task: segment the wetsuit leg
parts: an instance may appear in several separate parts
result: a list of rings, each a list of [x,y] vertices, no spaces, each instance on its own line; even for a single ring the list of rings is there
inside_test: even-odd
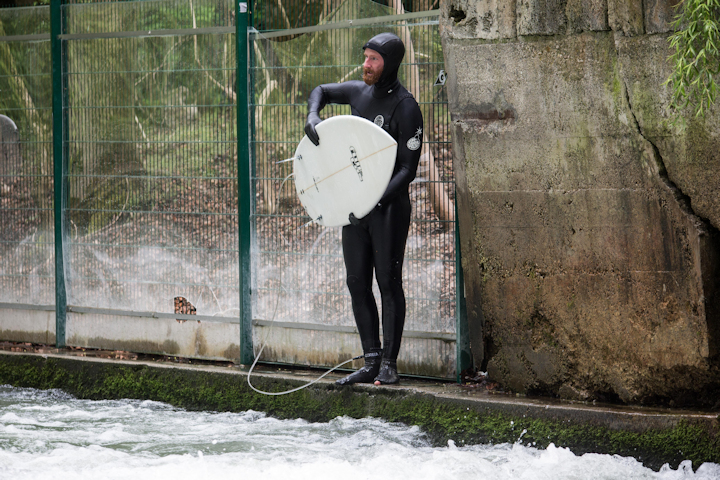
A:
[[[369,218],[369,228],[373,252],[373,260],[378,284],[381,295],[383,335],[383,360],[396,361],[399,352],[406,311],[406,304],[402,281],[402,271],[405,247],[410,223],[411,206],[409,196],[400,194],[396,196],[390,203],[374,210]]]
[[[360,225],[350,225],[343,227],[342,234],[343,253],[347,275],[347,285],[350,293],[353,312],[360,337],[364,354],[381,347],[379,335],[379,317],[376,303],[372,290],[373,260],[373,249],[368,226],[368,217],[361,219]]]

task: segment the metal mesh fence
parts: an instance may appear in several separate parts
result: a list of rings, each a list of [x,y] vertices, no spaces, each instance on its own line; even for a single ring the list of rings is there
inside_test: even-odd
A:
[[[179,312],[234,317],[238,315],[238,259],[237,180],[235,94],[235,42],[232,33],[178,34],[176,28],[232,27],[234,3],[225,1],[188,0],[73,4],[64,6],[67,62],[68,169],[69,196],[67,214],[68,304],[72,306],[177,313],[176,297],[183,297]],[[168,35],[143,37],[142,32],[165,31]]]
[[[70,1],[60,8],[62,85],[52,85],[49,7],[0,9],[0,213],[0,302],[7,308],[20,304],[53,305],[55,300],[53,207],[52,90],[62,97],[64,180],[67,192],[63,238],[69,326],[68,344],[196,355],[211,358],[237,358],[238,338],[200,339],[210,331],[184,330],[187,347],[172,347],[180,329],[172,315],[191,314],[235,325],[236,330],[218,329],[212,335],[236,337],[240,305],[237,128],[237,104],[248,100],[251,112],[252,192],[240,192],[252,196],[252,293],[253,343],[256,349],[267,340],[263,361],[329,366],[360,351],[345,282],[339,230],[312,225],[297,200],[289,163],[276,163],[291,157],[303,134],[307,94],[318,84],[359,78],[363,43],[378,32],[391,30],[403,38],[408,51],[399,76],[421,105],[425,121],[426,139],[417,180],[411,186],[413,213],[403,275],[409,306],[399,367],[402,371],[451,378],[455,364],[455,277],[453,185],[445,88],[435,83],[443,64],[436,16],[419,15],[396,18],[407,11],[433,9],[432,0],[374,2],[370,0],[257,1],[253,7],[254,30],[250,43],[250,99],[238,98],[234,0],[151,0],[110,2]],[[201,342],[227,344],[225,352],[209,353]],[[328,106],[322,115],[350,114],[349,107]],[[166,315],[164,323],[140,316]],[[276,322],[267,338],[269,320]]]
[[[303,1],[281,0],[255,0],[253,11],[253,20],[255,28],[259,31],[263,32],[287,30],[336,22],[340,21],[364,19],[373,17],[411,12],[423,12],[439,8],[440,0],[377,0],[360,2],[344,0],[307,0]]]
[[[407,300],[407,318],[399,365],[404,372],[454,376],[455,287],[454,213],[452,205],[454,188],[448,130],[448,115],[444,87],[435,84],[443,65],[437,22],[422,18],[351,28],[332,28],[332,24],[402,13],[397,10],[368,0],[327,3],[316,15],[287,16],[296,20],[291,26],[302,27],[306,18],[326,27],[307,32],[267,31],[258,33],[251,44],[254,61],[252,69],[255,171],[254,180],[255,191],[254,314],[258,327],[274,322],[271,333],[256,327],[254,345],[269,343],[264,360],[328,365],[339,358],[347,358],[361,351],[346,287],[339,228],[326,228],[311,224],[297,198],[292,177],[292,163],[277,163],[293,156],[295,147],[304,135],[307,96],[316,85],[360,78],[363,58],[361,47],[372,35],[391,30],[405,41],[407,52],[400,73],[401,82],[414,94],[422,110],[427,134],[418,175],[410,190],[413,211],[403,276]],[[350,113],[350,106],[332,105],[324,108],[323,117]],[[262,27],[267,14],[256,21]]]
[[[0,9],[0,85],[0,303],[43,305],[53,305],[55,301],[54,280],[54,266],[52,138],[52,106],[51,64],[49,34],[49,7]]]

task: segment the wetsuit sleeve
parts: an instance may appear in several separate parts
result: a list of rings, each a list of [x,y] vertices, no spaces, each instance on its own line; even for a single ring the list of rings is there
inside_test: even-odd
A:
[[[320,140],[315,127],[322,121],[318,113],[329,103],[348,104],[352,95],[352,86],[348,83],[337,83],[335,84],[326,84],[318,86],[312,91],[308,99],[308,108],[307,121],[304,129],[306,134],[313,144],[318,145]]]
[[[326,105],[331,103],[342,104],[349,104],[351,96],[353,91],[353,87],[349,81],[344,83],[325,84],[320,85],[313,89],[308,99],[308,114],[318,114]]]
[[[410,97],[401,101],[396,108],[393,118],[398,120],[398,148],[395,168],[388,186],[378,204],[384,204],[397,193],[407,189],[409,185],[415,178],[421,154],[423,137],[423,119],[421,111],[414,98]]]

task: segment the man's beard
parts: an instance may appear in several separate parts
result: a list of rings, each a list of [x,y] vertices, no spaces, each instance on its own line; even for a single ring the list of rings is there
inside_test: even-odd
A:
[[[371,86],[377,83],[382,73],[382,69],[378,72],[374,72],[369,69],[364,69],[363,72],[363,77],[362,75],[363,80],[367,85]]]

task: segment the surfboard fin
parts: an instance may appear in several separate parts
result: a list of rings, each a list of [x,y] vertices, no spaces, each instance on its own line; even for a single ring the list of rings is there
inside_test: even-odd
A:
[[[298,230],[304,229],[305,228],[312,224],[314,222],[318,222],[318,223],[323,219],[322,214],[315,219],[308,222],[299,227]]]
[[[301,230],[311,225],[314,221],[315,220],[312,220],[308,222],[299,227],[298,230]]]
[[[296,160],[301,160],[302,158],[302,156],[295,156],[284,160],[278,161],[277,160],[276,164],[280,164],[290,162]]]

